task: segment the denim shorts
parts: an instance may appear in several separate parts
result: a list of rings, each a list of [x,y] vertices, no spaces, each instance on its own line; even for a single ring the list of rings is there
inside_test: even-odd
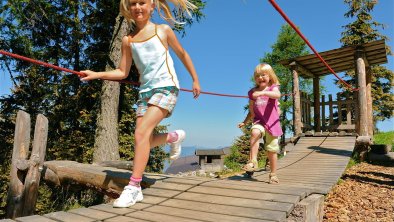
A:
[[[169,117],[172,113],[175,107],[177,100],[177,98],[179,93],[179,89],[177,87],[173,86],[169,86],[165,87],[162,87],[156,88],[146,92],[143,92],[139,93],[139,98],[137,102],[137,106],[138,106],[136,114],[137,114],[137,117],[143,116],[147,110],[149,105],[153,105],[159,107],[168,111],[168,113],[167,117]]]

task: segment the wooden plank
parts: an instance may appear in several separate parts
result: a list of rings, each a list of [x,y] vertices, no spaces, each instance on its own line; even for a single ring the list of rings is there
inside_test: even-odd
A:
[[[153,196],[145,195],[144,191],[143,190],[144,199],[140,202],[150,204],[157,204],[164,201],[168,199],[168,198]]]
[[[132,208],[134,207],[126,208],[114,208],[112,205],[108,204],[99,204],[101,205],[97,205],[89,207],[91,209],[107,212],[112,213],[118,215],[125,215],[132,212],[136,211],[137,210]]]
[[[148,188],[143,190],[143,195],[157,196],[158,197],[171,198],[181,193],[181,191],[170,190],[162,189],[150,188]]]
[[[193,222],[202,221],[200,220],[196,220],[188,218],[174,216],[162,214],[158,214],[150,212],[144,211],[136,211],[125,216],[141,219],[146,221],[163,222],[170,222],[168,221],[175,222]]]
[[[203,202],[214,204],[226,205],[243,207],[254,208],[269,210],[273,210],[285,212],[288,214],[291,212],[294,207],[294,204],[288,203],[282,202],[284,201],[279,202],[273,199],[269,200],[264,199],[263,193],[253,192],[257,195],[252,198],[248,196],[244,198],[240,197],[242,194],[235,191],[233,196],[229,197],[230,196],[221,196],[210,194],[206,194],[185,192],[175,197],[175,199],[179,199],[192,201]],[[299,201],[299,197],[297,201]]]
[[[188,217],[186,218],[197,219],[202,221],[215,222],[221,221],[236,222],[242,221],[245,222],[269,222],[266,220],[264,220],[252,218],[248,218],[236,216],[227,215],[223,214],[212,213],[199,211],[191,210],[161,206],[154,206],[145,210],[151,212],[158,214],[163,214],[177,216]]]
[[[287,188],[280,187],[282,188],[275,187],[277,186],[274,187],[271,185],[262,184],[262,186],[250,187],[252,186],[246,186],[235,184],[230,184],[222,182],[217,183],[213,182],[209,183],[205,183],[203,186],[213,187],[230,189],[237,190],[244,190],[260,192],[265,192],[282,194],[297,195],[301,197],[303,199],[307,194],[306,189],[293,188],[285,187]]]
[[[117,216],[117,214],[112,213],[99,210],[90,208],[76,208],[78,209],[74,209],[67,211],[70,213],[76,214],[87,217],[92,218],[96,220],[103,220],[111,218]]]
[[[42,216],[36,215],[31,215],[33,216],[20,217],[15,219],[16,221],[21,222],[56,222],[56,221]]]
[[[148,188],[166,189],[170,190],[183,191],[187,190],[194,186],[195,185],[185,184],[172,183],[166,182],[157,182],[153,184]]]
[[[75,214],[61,211],[57,211],[59,212],[54,212],[47,214],[43,215],[46,217],[57,221],[66,222],[76,222],[74,221],[83,222],[89,222],[96,221],[96,220],[91,218]]]
[[[286,213],[285,212],[266,210],[253,208],[239,207],[207,203],[188,201],[178,199],[174,200],[175,199],[170,199],[160,204],[160,206],[165,206],[186,209],[200,211],[212,213],[224,214],[232,216],[235,216],[251,218],[276,221],[285,221],[286,217]]]
[[[210,179],[198,180],[190,179],[183,177],[171,177],[173,178],[168,178],[162,181],[164,182],[177,183],[181,184],[196,185],[209,181],[211,181],[214,179]]]
[[[122,216],[116,216],[118,217],[111,218],[104,221],[105,222],[146,222],[146,220],[139,219],[137,218]]]
[[[235,197],[240,197],[252,199],[266,200],[271,201],[289,203],[294,203],[299,202],[300,198],[299,196],[291,195],[280,194],[270,193],[263,193],[250,191],[246,191],[227,189],[223,189],[211,187],[195,187],[186,192],[192,192],[206,194],[218,195],[222,196]]]

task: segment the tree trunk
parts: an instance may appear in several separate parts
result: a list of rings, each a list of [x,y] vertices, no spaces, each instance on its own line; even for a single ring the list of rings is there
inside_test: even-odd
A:
[[[104,81],[102,86],[101,105],[100,111],[98,117],[94,148],[93,163],[109,160],[120,160],[119,152],[118,131],[119,96],[120,92],[120,83],[112,81]],[[116,19],[116,23],[109,51],[109,59],[106,67],[106,71],[112,70],[118,67],[121,55],[122,38],[130,32],[130,26],[124,18],[119,14]]]

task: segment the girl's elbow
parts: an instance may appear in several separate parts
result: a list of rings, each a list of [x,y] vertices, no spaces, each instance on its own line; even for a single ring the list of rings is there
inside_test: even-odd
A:
[[[117,69],[116,76],[116,78],[120,80],[123,79],[127,78],[128,76],[128,72],[126,71],[120,70],[122,69]]]

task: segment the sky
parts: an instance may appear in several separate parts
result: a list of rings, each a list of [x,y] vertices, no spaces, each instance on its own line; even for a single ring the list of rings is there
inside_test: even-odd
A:
[[[254,69],[264,55],[271,52],[271,46],[275,43],[281,27],[286,22],[267,0],[213,0],[208,2],[203,12],[206,16],[198,23],[186,28],[186,36],[178,35],[179,40],[191,57],[198,74],[201,86],[203,91],[244,96],[253,85],[250,80]],[[245,98],[225,97],[201,94],[196,101],[191,93],[180,91],[178,101],[172,116],[162,121],[161,125],[167,125],[169,130],[184,129],[187,135],[183,146],[195,146],[205,148],[217,148],[231,145],[238,136],[242,135],[242,131],[237,127],[238,123],[243,121],[246,115],[244,108],[249,101]],[[343,17],[348,9],[342,0],[299,0],[295,1],[283,0],[276,0],[276,2],[293,22],[299,27],[302,32],[318,52],[327,51],[341,47],[340,39],[343,26],[353,21]],[[394,50],[394,0],[379,0],[372,14],[374,20],[387,25],[386,29],[378,31],[392,39],[386,43]],[[171,51],[181,88],[192,89],[192,79],[177,57]],[[8,74],[0,72],[0,96],[9,93],[11,85]],[[335,93],[339,91],[339,87],[332,82],[334,77],[330,74],[321,84],[327,88],[329,93]],[[378,124],[379,130],[384,131],[394,130],[394,118]],[[393,56],[388,56],[388,63],[383,65],[394,71]],[[153,22],[162,23],[157,20]]]

